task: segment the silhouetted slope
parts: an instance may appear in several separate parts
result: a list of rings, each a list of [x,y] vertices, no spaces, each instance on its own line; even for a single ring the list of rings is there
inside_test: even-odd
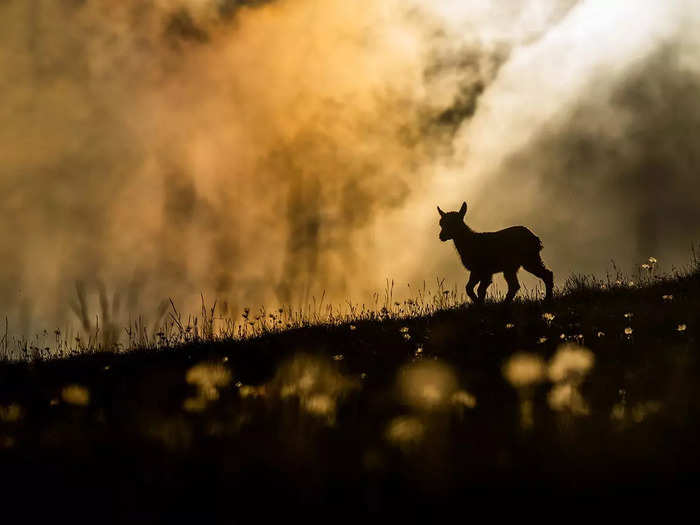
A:
[[[3,493],[17,507],[51,515],[99,512],[100,521],[233,519],[245,508],[265,513],[304,506],[389,510],[441,503],[478,505],[485,494],[520,498],[554,494],[567,500],[595,496],[620,498],[649,488],[657,495],[695,483],[700,461],[697,443],[700,409],[698,328],[700,324],[700,272],[682,276],[653,280],[643,286],[613,285],[604,289],[591,280],[576,277],[550,307],[531,301],[444,310],[428,318],[374,320],[339,326],[312,326],[244,341],[193,344],[173,350],[89,355],[56,361],[0,365],[0,437]],[[549,375],[514,389],[503,377],[504,363],[525,351],[524,368],[538,362],[549,366]],[[554,357],[565,343],[574,375],[562,382],[553,381]],[[592,351],[593,363],[580,363],[582,347]]]

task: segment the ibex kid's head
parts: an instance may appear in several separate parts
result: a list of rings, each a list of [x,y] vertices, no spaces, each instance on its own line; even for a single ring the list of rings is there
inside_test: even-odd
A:
[[[466,202],[464,202],[458,212],[443,212],[438,205],[437,209],[441,217],[439,222],[441,229],[439,236],[440,240],[444,242],[454,238],[459,232],[464,230],[464,218],[466,214],[467,208]]]

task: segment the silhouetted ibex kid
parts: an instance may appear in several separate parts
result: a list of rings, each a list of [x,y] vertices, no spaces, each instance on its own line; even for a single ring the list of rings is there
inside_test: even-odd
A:
[[[468,207],[465,201],[458,212],[443,212],[438,205],[441,229],[439,237],[442,242],[453,240],[462,262],[466,269],[470,271],[470,277],[466,287],[467,294],[474,303],[483,303],[494,273],[502,272],[509,287],[504,302],[511,302],[520,287],[517,277],[517,272],[521,266],[526,270],[544,281],[546,288],[546,300],[552,299],[553,281],[553,273],[545,267],[540,255],[543,246],[539,238],[524,226],[515,226],[494,232],[476,233],[463,222]],[[473,290],[478,283],[478,297]]]

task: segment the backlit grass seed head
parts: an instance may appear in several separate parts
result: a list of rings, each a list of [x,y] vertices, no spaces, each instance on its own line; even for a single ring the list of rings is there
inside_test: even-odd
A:
[[[90,392],[86,387],[76,384],[71,384],[64,387],[61,392],[61,397],[65,403],[66,403],[78,406],[88,406],[90,399]]]
[[[555,355],[550,361],[548,368],[548,375],[551,381],[556,382],[569,382],[578,383],[589,371],[593,366],[595,358],[593,353],[586,348],[578,345],[570,344],[563,344],[558,349]]]
[[[649,257],[648,260],[649,264],[652,265],[652,266],[657,264],[657,259],[653,257]]]
[[[523,388],[540,382],[545,378],[546,368],[545,364],[541,357],[535,354],[520,352],[511,356],[502,368],[502,372],[505,379],[515,388]]]
[[[397,385],[399,395],[402,401],[416,409],[425,410],[431,410],[444,408],[450,400],[452,395],[457,391],[457,382],[454,374],[450,367],[438,362],[421,360],[405,366],[399,371]]]

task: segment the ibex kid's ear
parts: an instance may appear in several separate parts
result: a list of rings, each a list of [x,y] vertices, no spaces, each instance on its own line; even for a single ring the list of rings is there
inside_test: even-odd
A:
[[[467,205],[464,201],[459,211],[459,213],[462,219],[466,215],[467,209]]]
[[[440,215],[441,216],[445,216],[445,212],[442,211],[438,205],[437,208],[437,209]]]

